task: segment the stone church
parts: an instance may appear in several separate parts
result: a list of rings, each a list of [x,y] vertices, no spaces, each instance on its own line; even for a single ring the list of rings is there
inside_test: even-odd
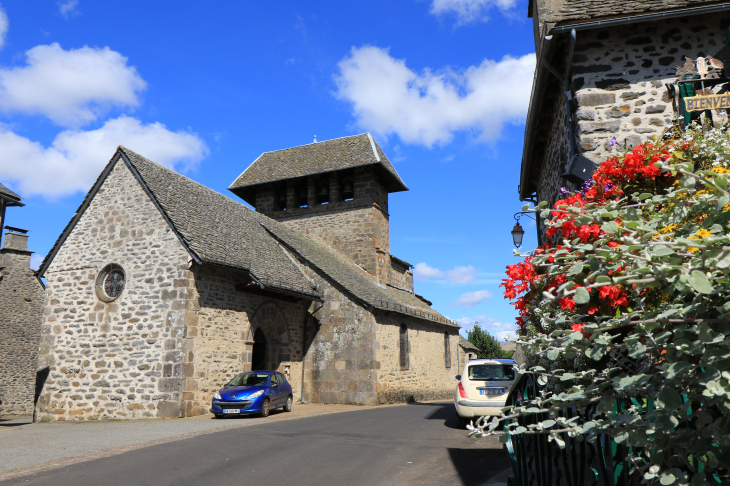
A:
[[[36,408],[36,421],[190,416],[207,413],[213,393],[241,370],[274,369],[285,373],[293,387],[295,402],[373,404],[414,399],[450,398],[453,393],[459,327],[432,309],[428,300],[414,293],[411,264],[390,254],[388,194],[408,189],[369,133],[261,154],[228,188],[256,211],[120,146],[39,268],[47,283],[38,365],[47,375]]]
[[[713,56],[729,65],[730,51],[730,3],[707,0],[649,0],[637,2],[581,0],[529,0],[528,17],[532,18],[537,61],[526,125],[520,177],[518,189],[521,201],[548,201],[551,207],[559,197],[560,187],[575,188],[563,175],[570,171],[573,161],[581,156],[598,165],[625,144],[633,146],[660,135],[677,119],[675,100],[667,87],[677,80],[677,67],[682,67],[688,58]],[[538,220],[538,236],[543,234],[542,222]]]

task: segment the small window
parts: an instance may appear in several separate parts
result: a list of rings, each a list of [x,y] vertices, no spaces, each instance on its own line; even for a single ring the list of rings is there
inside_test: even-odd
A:
[[[445,355],[445,367],[450,369],[451,365],[451,359],[450,340],[450,336],[448,332],[449,331],[445,331],[444,337]]]
[[[409,360],[410,346],[408,338],[408,330],[406,324],[401,324],[400,329],[399,343],[400,351],[400,365],[402,369],[409,369]]]
[[[280,385],[286,385],[287,383],[285,376],[281,373],[277,372],[277,374],[278,380]]]
[[[354,183],[350,180],[345,180],[342,185],[341,197],[343,201],[348,201],[354,199]]]
[[[126,281],[125,277],[125,273],[122,267],[116,264],[109,264],[104,267],[98,275],[95,284],[95,289],[97,297],[104,302],[111,302],[118,298],[121,294],[125,286]]]

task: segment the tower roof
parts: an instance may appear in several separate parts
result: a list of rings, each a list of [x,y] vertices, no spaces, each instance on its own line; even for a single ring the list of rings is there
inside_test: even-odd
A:
[[[245,199],[251,188],[263,184],[364,166],[373,166],[378,172],[388,192],[408,191],[407,187],[401,179],[385,155],[369,133],[345,137],[264,153],[253,162],[231,185],[229,189]]]
[[[21,201],[21,197],[12,191],[0,182],[0,198],[6,200],[6,206],[22,206],[25,205],[19,201]]]

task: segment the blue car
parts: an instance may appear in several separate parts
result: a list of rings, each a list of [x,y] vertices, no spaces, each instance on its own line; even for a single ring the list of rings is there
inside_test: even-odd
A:
[[[293,401],[292,388],[282,373],[271,371],[253,371],[241,373],[235,377],[214,395],[210,412],[214,414],[216,418],[221,418],[227,415],[239,415],[258,414],[266,418],[272,409],[283,407],[284,411],[288,412],[292,410]]]

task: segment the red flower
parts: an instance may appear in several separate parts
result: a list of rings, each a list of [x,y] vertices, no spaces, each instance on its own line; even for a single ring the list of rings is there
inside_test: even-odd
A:
[[[576,305],[574,301],[571,297],[565,297],[563,298],[558,300],[558,303],[563,310],[568,310],[573,311],[576,306]]]
[[[573,324],[571,327],[571,329],[575,332],[582,332],[583,330],[583,324]]]
[[[588,313],[588,314],[592,315],[599,311],[599,309],[597,306],[593,306],[589,308]]]

